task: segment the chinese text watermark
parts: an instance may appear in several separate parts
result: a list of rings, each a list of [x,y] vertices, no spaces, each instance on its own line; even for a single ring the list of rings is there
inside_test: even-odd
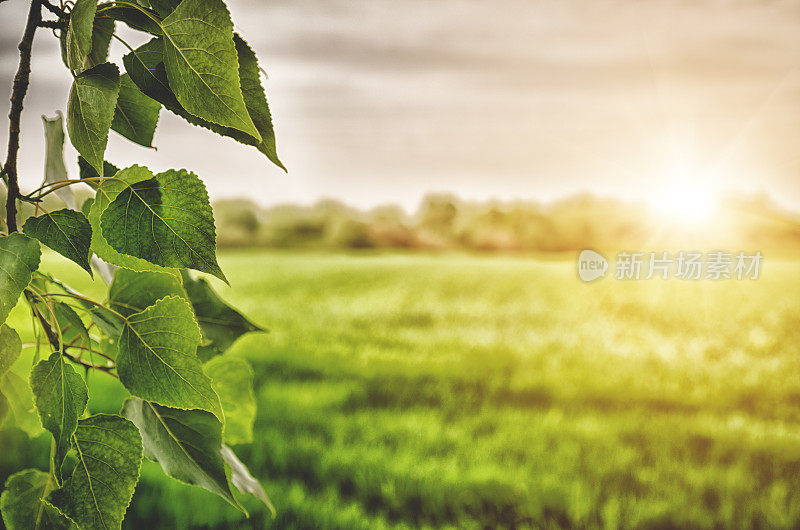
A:
[[[654,278],[664,280],[674,279],[681,280],[755,280],[759,277],[763,261],[763,254],[759,251],[753,252],[716,250],[711,252],[685,251],[670,253],[665,251],[657,252],[619,252],[616,256],[613,268],[615,280],[649,280]],[[578,275],[582,281],[589,282],[605,276],[610,267],[608,260],[599,253],[588,249],[582,251],[578,258]]]

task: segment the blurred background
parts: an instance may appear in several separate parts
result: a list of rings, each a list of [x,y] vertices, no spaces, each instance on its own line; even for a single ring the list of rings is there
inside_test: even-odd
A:
[[[147,159],[154,169],[185,167],[201,174],[215,198],[249,197],[263,207],[290,202],[309,206],[321,198],[333,198],[362,209],[391,202],[412,213],[426,192],[451,192],[466,200],[502,199],[547,201],[586,191],[628,199],[647,199],[661,189],[691,182],[709,188],[768,192],[785,206],[800,205],[798,144],[800,107],[800,47],[797,43],[798,3],[792,0],[635,1],[631,0],[549,1],[506,0],[490,4],[473,0],[407,0],[400,5],[386,0],[229,0],[235,25],[257,52],[270,80],[266,84],[278,138],[278,149],[290,175],[266,163],[257,152],[185,124],[169,112],[163,112],[155,140],[158,151],[147,151],[112,134],[107,157],[121,167]],[[39,115],[65,109],[70,80],[59,61],[57,42],[44,32],[37,37],[31,88],[25,116],[21,166],[26,184],[33,187],[41,177],[42,137]],[[18,43],[25,17],[25,0],[7,0],[2,7],[3,30],[0,40],[0,77],[6,92],[16,68]],[[112,46],[112,61],[125,51],[117,41]]]
[[[800,523],[800,105],[800,4],[797,0],[598,0],[544,1],[227,0],[238,31],[251,43],[268,75],[266,87],[286,175],[254,150],[193,127],[163,109],[151,151],[111,134],[106,159],[121,167],[140,162],[155,170],[186,167],[204,179],[214,203],[221,263],[232,287],[211,280],[222,295],[270,333],[246,336],[227,354],[248,359],[254,368],[258,403],[255,442],[235,449],[263,483],[278,510],[275,520],[255,506],[248,522],[204,491],[166,480],[157,466],[147,466],[126,523],[129,528],[796,528]],[[584,247],[604,252],[682,250],[762,251],[765,261],[758,281],[616,281],[609,277],[586,285],[575,274],[575,258]],[[40,116],[64,112],[71,77],[60,63],[57,41],[44,31],[37,35],[29,96],[24,114],[20,166],[23,191],[37,187],[43,176],[44,135]],[[10,94],[27,2],[10,0],[0,3],[0,95]],[[8,427],[1,435],[0,481],[34,458],[46,468],[47,441]],[[46,267],[88,293],[102,298],[106,288],[55,255],[46,256]],[[92,410],[116,412],[124,394],[113,382],[95,378]],[[66,147],[70,175],[77,176],[76,151]],[[13,314],[13,327],[29,328],[27,314]],[[113,44],[112,61],[125,51]]]

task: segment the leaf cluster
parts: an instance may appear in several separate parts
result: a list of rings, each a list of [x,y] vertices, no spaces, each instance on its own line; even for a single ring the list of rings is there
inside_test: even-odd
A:
[[[223,300],[206,280],[189,269],[227,281],[217,259],[215,225],[206,189],[200,177],[183,168],[154,173],[142,164],[119,168],[104,159],[110,131],[144,147],[151,147],[162,107],[191,123],[260,150],[272,163],[284,168],[276,153],[274,130],[256,56],[244,39],[234,32],[230,13],[222,0],[125,0],[100,3],[95,0],[76,0],[63,11],[45,2],[60,20],[43,24],[56,29],[63,61],[73,78],[66,111],[66,134],[79,155],[80,179],[69,179],[63,159],[64,129],[62,116],[44,120],[47,144],[44,185],[29,196],[37,210],[25,221],[21,232],[0,234],[0,424],[13,425],[34,437],[46,433],[53,438],[49,472],[29,468],[10,477],[0,497],[0,511],[6,528],[120,529],[137,483],[143,457],[158,462],[166,474],[182,482],[207,489],[246,513],[233,491],[254,496],[272,509],[266,494],[229,446],[251,442],[255,408],[252,370],[245,360],[223,355],[242,334],[264,331]],[[109,284],[106,300],[91,300],[39,268],[43,244],[93,275],[97,271]],[[97,372],[113,377],[130,395],[117,415],[88,415],[88,375]],[[34,321],[35,353],[26,378],[19,334],[4,322],[21,299],[28,305]],[[147,42],[134,50],[116,34],[118,23],[149,35]],[[108,61],[112,38],[127,47],[121,67]],[[70,185],[89,184],[95,195],[79,207]],[[46,212],[37,201],[55,192],[68,207]]]

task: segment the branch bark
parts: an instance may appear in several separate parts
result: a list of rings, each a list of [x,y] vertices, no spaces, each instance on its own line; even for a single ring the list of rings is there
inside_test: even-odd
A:
[[[18,47],[20,54],[19,66],[14,79],[11,98],[11,107],[9,115],[9,138],[7,155],[4,169],[8,190],[6,205],[6,219],[9,233],[17,231],[17,208],[16,201],[20,196],[17,167],[17,158],[19,149],[20,119],[23,107],[23,103],[29,84],[32,45],[36,30],[42,18],[41,10],[42,0],[32,0],[23,37]]]
[[[48,20],[43,20],[37,25],[43,28],[58,29],[62,29],[62,30],[66,28],[66,23],[61,20],[56,21]]]

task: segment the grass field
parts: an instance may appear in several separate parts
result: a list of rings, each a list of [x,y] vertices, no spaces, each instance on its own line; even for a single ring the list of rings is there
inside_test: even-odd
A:
[[[571,259],[404,255],[337,255],[290,253],[225,253],[220,261],[233,287],[220,289],[224,296],[271,333],[246,336],[228,354],[248,358],[255,370],[259,405],[255,443],[235,450],[262,481],[279,513],[274,520],[252,503],[253,516],[247,523],[212,494],[164,479],[157,465],[147,465],[126,524],[131,528],[327,528],[356,529],[440,527],[465,528],[797,528],[800,519],[800,261],[765,261],[761,279],[748,282],[615,281],[609,278],[587,285],[577,280]],[[10,432],[0,458],[0,478],[19,467],[22,458],[38,458],[46,468],[46,437],[32,445]],[[124,393],[116,390],[90,403],[94,411],[116,411]],[[72,267],[66,276],[77,288],[99,292]],[[95,390],[118,388],[98,374],[90,381]],[[17,311],[12,325],[24,329],[29,319]]]

